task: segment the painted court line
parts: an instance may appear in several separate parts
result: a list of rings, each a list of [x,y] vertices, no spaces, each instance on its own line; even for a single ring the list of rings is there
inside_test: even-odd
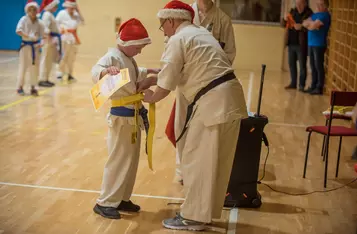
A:
[[[0,111],[3,110],[7,109],[13,106],[17,105],[30,99],[36,98],[33,96],[27,96],[29,97],[25,97],[16,101],[10,103],[2,106],[0,106]],[[50,91],[51,91],[51,87],[50,89],[44,90],[38,92],[40,96],[41,95],[44,94]]]
[[[0,185],[12,186],[21,187],[32,188],[45,189],[59,191],[84,192],[82,193],[95,193],[99,195],[100,191],[92,190],[79,189],[67,188],[56,187],[46,186],[34,185],[24,184],[12,183],[4,182],[0,182]],[[238,220],[238,208],[233,208],[235,209],[231,209],[230,213],[228,226],[228,230],[227,234],[235,234],[236,232],[236,227]],[[132,194],[133,197],[151,198],[155,199],[172,200],[183,201],[186,199],[182,198],[173,197],[161,196],[146,195],[138,194]]]
[[[295,124],[286,123],[282,123],[272,122],[273,123],[268,123],[268,125],[284,126],[288,127],[292,127],[305,128],[309,126],[310,125]]]
[[[101,191],[91,190],[80,189],[68,188],[55,187],[47,186],[34,185],[24,184],[12,183],[4,182],[0,182],[0,185],[14,186],[19,187],[36,188],[52,190],[61,191],[84,192],[82,193],[95,193],[99,194],[100,192]],[[144,195],[140,194],[133,194],[131,195],[135,197],[152,198],[158,199],[171,200],[184,201],[184,198],[169,197],[163,196]]]
[[[227,234],[236,234],[236,226],[238,222],[238,208],[234,208],[232,209],[231,209],[229,218],[228,229]]]

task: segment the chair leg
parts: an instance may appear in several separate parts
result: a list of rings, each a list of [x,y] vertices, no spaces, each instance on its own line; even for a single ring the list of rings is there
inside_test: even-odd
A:
[[[342,136],[340,136],[339,147],[338,151],[338,155],[336,169],[336,174],[335,176],[337,179],[339,170],[340,154],[342,142]]]
[[[327,184],[327,178],[328,162],[329,146],[329,136],[327,136],[326,139],[326,151],[324,155],[325,159],[325,165],[324,180],[324,188],[326,188]]]
[[[324,156],[325,151],[325,147],[326,137],[325,134],[323,138],[323,143],[321,151],[321,156]],[[326,119],[325,124],[326,127],[328,123],[328,119]]]
[[[321,156],[324,156],[325,151],[325,147],[326,143],[325,145],[326,138],[325,134],[323,138],[323,143],[321,151]]]
[[[323,156],[322,161],[325,162],[326,156],[327,147],[326,146],[326,139],[325,140],[325,146]],[[324,138],[327,138],[326,137],[325,135]]]
[[[308,140],[307,144],[306,153],[304,167],[303,178],[305,178],[306,174],[306,170],[308,157],[310,142],[310,140],[312,132],[309,132],[308,136]]]

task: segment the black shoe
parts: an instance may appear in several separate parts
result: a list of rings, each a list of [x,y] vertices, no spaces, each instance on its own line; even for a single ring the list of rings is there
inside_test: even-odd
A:
[[[39,84],[39,86],[44,87],[52,87],[53,85],[47,81],[40,81]]]
[[[315,89],[311,92],[309,93],[312,95],[321,95],[324,93],[322,91],[318,89]]]
[[[303,92],[308,93],[310,93],[314,90],[316,89],[314,88],[309,87],[309,88],[303,91]]]
[[[96,204],[94,208],[93,209],[94,212],[106,218],[113,219],[120,219],[121,217],[120,213],[118,212],[116,208],[112,207],[104,207],[97,204]]]
[[[291,85],[285,86],[285,89],[296,89],[296,85],[295,85],[289,84]]]
[[[299,87],[299,89],[297,89],[301,92],[304,92],[304,87]]]
[[[75,82],[76,80],[72,75],[68,75],[68,81],[71,82]]]
[[[55,83],[54,83],[50,81],[46,81],[49,85],[54,86],[55,86]]]
[[[24,96],[25,94],[24,90],[22,89],[24,88],[19,88],[17,91],[17,92],[20,96]]]
[[[32,90],[31,88],[31,95],[34,96],[39,96],[39,95],[37,90],[33,88]]]
[[[130,201],[122,201],[117,208],[117,210],[119,210],[129,212],[139,212],[141,208],[140,207],[140,206],[133,203],[129,200]]]

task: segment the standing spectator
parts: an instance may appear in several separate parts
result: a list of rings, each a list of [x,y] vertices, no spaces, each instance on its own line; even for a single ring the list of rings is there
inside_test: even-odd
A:
[[[299,91],[304,91],[307,74],[307,65],[306,67],[307,60],[308,48],[307,43],[308,35],[307,29],[302,26],[302,22],[310,17],[313,13],[309,6],[307,5],[306,0],[296,0],[296,7],[291,9],[289,13],[285,18],[285,24],[287,31],[288,60],[289,62],[290,78],[291,80],[289,85],[284,88],[289,89],[297,89],[297,61],[299,61],[300,76],[299,81]]]
[[[317,0],[316,4],[317,12],[315,13],[309,18],[303,22],[303,26],[309,30],[308,35],[308,44],[309,48],[310,64],[312,72],[312,82],[310,88],[306,90],[306,92],[315,95],[322,95],[325,80],[324,61],[324,55],[326,50],[327,44],[327,37],[331,22],[331,16],[327,9],[329,5],[328,0]]]

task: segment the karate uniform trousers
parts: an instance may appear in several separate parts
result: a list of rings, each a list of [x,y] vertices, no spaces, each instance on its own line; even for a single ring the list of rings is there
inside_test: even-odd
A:
[[[241,84],[236,80],[226,82],[211,90],[198,101],[196,105],[196,112],[189,122],[182,151],[181,169],[184,183],[185,197],[186,198],[181,208],[181,214],[184,218],[201,222],[209,223],[214,219],[220,219],[233,163],[239,132],[241,119],[247,117],[247,113],[238,115],[235,119],[229,118],[229,121],[213,121],[209,120],[213,115],[214,109],[218,106],[210,106],[211,100],[217,99],[221,96],[225,96],[221,92],[236,93],[243,93]],[[242,101],[241,106],[245,107],[245,99],[237,101]],[[233,95],[231,102],[236,97]],[[237,94],[237,98],[241,97]],[[246,107],[243,111],[245,113]]]
[[[138,131],[137,139],[136,143],[132,144],[131,138],[134,126],[134,117],[124,117],[108,114],[107,119],[109,129],[107,143],[109,157],[104,169],[103,179],[101,193],[97,200],[97,204],[107,207],[118,207],[118,206],[122,200],[129,201],[132,193],[136,177],[139,162],[140,152],[141,131]],[[142,121],[139,120],[139,125],[142,126]]]
[[[19,65],[18,74],[17,87],[23,87],[25,83],[25,76],[27,71],[29,72],[30,82],[31,86],[36,86],[38,79],[39,72],[40,58],[39,48],[36,48],[36,44],[35,47],[35,63],[33,66],[32,61],[33,63],[32,54],[32,50],[31,46],[27,45],[22,47],[19,53]]]
[[[43,81],[48,81],[50,76],[53,64],[54,63],[58,60],[59,56],[59,53],[57,49],[57,45],[52,42],[52,40],[48,40],[48,38],[45,42],[44,46],[42,48],[41,58],[40,75],[40,80]]]
[[[73,74],[74,64],[76,58],[78,47],[76,44],[72,43],[68,43],[65,41],[62,42],[63,56],[60,62],[57,67],[58,69],[57,77],[62,76],[65,74],[71,75]]]

